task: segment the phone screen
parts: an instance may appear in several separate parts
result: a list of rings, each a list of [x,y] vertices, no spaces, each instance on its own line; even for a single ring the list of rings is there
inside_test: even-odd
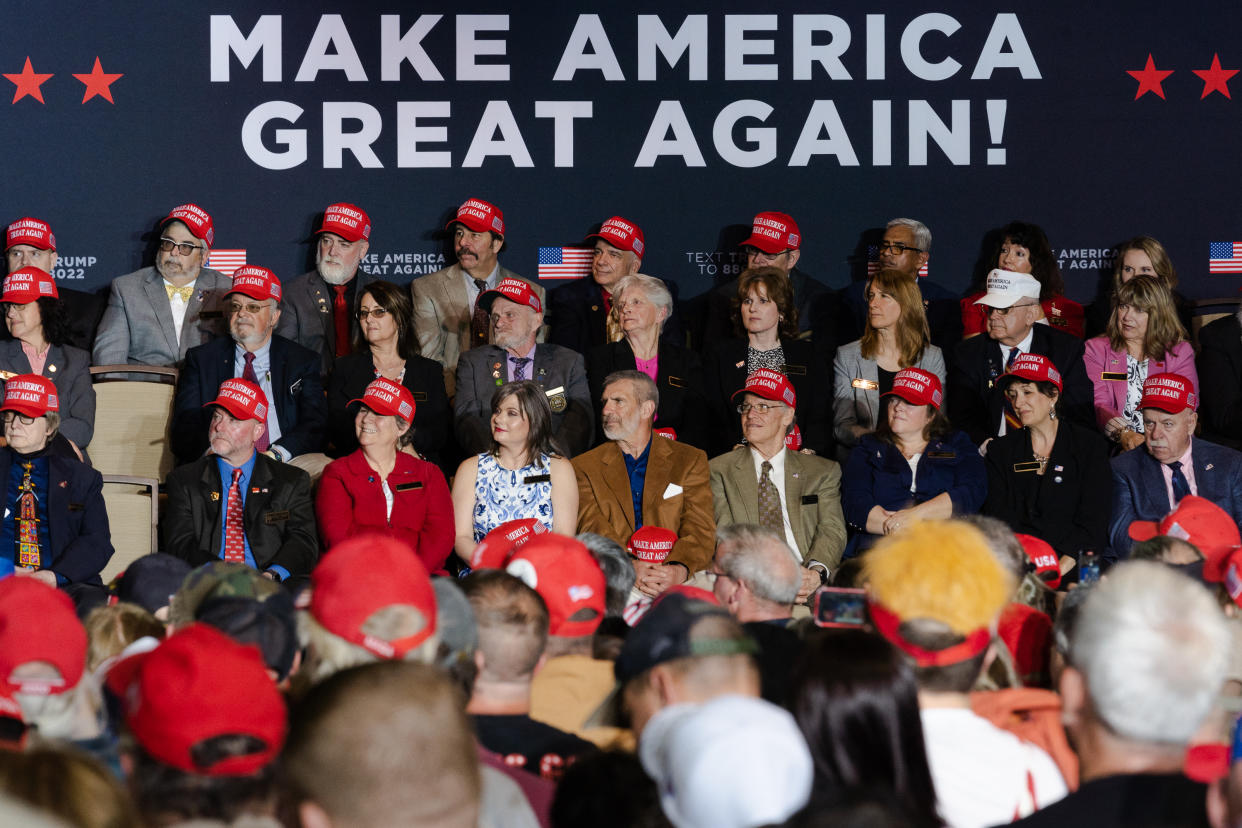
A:
[[[817,626],[829,628],[861,628],[866,623],[867,615],[865,591],[861,589],[823,587],[815,593],[813,618]]]

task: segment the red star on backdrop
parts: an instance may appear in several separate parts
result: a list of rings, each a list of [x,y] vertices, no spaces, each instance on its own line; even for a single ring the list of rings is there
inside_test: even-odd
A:
[[[1162,99],[1166,99],[1161,85],[1163,80],[1173,73],[1173,70],[1159,70],[1155,67],[1153,56],[1149,53],[1145,67],[1141,70],[1127,70],[1127,73],[1139,81],[1139,86],[1135,96],[1135,101],[1148,92],[1154,92]]]
[[[27,56],[22,72],[12,74],[4,72],[3,77],[15,84],[16,88],[12,103],[16,103],[20,99],[28,95],[43,103],[45,102],[40,89],[41,84],[53,76],[52,73],[43,74],[34,72],[29,57]]]
[[[1205,98],[1213,92],[1218,92],[1231,99],[1231,95],[1227,85],[1229,79],[1240,71],[1239,69],[1222,69],[1218,54],[1214,54],[1210,67],[1204,70],[1192,70],[1194,74],[1204,81],[1205,85],[1200,99]]]
[[[111,83],[122,77],[124,73],[105,73],[102,69],[99,57],[97,55],[91,73],[73,73],[73,77],[84,83],[85,87],[82,103],[97,95],[104,98],[110,103],[114,103],[110,88]]]

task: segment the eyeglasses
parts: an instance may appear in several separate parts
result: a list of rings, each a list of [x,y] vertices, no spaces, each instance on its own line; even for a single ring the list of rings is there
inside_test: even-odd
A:
[[[902,243],[894,242],[882,241],[878,244],[880,253],[893,253],[897,255],[901,255],[908,251],[918,253],[924,252],[921,248],[908,246]]]
[[[789,253],[789,249],[783,250],[776,253],[770,253],[754,247],[747,247],[743,249],[747,255],[752,257],[758,261],[774,261]]]
[[[382,307],[377,307],[369,309],[359,309],[356,314],[358,321],[365,321],[369,317],[380,319],[389,314],[389,310]]]
[[[27,426],[32,425],[38,418],[22,414],[12,411],[5,411],[3,414],[3,423],[6,425],[11,424],[14,419]]]
[[[1011,311],[1018,308],[1030,307],[1038,305],[1038,303],[1025,303],[1027,304],[1016,305],[1006,308],[989,307],[987,310],[987,315],[990,316],[994,314],[1005,318],[1009,313]]]
[[[774,409],[781,409],[787,407],[782,405],[776,404],[759,403],[755,404],[740,404],[736,407],[737,413],[745,414],[751,411],[752,409],[763,415],[767,414]]]
[[[234,315],[244,311],[252,316],[257,315],[268,306],[254,302],[244,304],[233,302],[228,307],[229,312]]]
[[[161,237],[159,248],[162,252],[169,252],[175,249],[178,255],[185,256],[190,256],[196,250],[200,249],[200,245],[183,242],[176,242],[175,240],[165,237]]]

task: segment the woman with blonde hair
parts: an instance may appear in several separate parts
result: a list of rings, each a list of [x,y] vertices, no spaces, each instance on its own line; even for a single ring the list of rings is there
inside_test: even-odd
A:
[[[1123,242],[1116,249],[1112,277],[1101,285],[1102,292],[1092,304],[1088,313],[1088,332],[1093,336],[1104,331],[1112,312],[1112,297],[1121,286],[1137,276],[1148,276],[1164,284],[1171,292],[1178,317],[1187,331],[1191,330],[1191,321],[1194,314],[1194,305],[1178,292],[1178,274],[1166,250],[1158,240],[1150,236],[1140,235]]]
[[[943,385],[946,373],[942,350],[931,344],[922,295],[916,281],[896,270],[880,270],[866,287],[868,311],[862,338],[840,347],[834,361],[834,422],[840,460],[844,462],[861,437],[875,430],[877,423],[882,422],[894,378],[903,369],[916,367],[936,375]]]

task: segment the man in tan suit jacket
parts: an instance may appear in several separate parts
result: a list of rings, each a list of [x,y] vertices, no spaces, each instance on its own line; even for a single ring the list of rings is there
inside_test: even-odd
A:
[[[796,400],[792,385],[778,372],[762,368],[749,376],[745,388],[733,395],[742,402],[742,430],[748,443],[710,461],[710,477],[716,522],[722,526],[743,523],[762,525],[784,538],[804,569],[796,603],[804,603],[810,594],[827,582],[828,575],[840,562],[847,538],[840,500],[840,467],[836,462],[816,456],[787,450],[784,440],[793,423]],[[759,493],[766,474],[774,495],[766,511]]]
[[[625,546],[631,535],[641,526],[658,526],[675,532],[678,539],[664,563],[633,562],[637,573],[636,588],[653,597],[710,566],[715,544],[708,462],[702,450],[652,434],[652,422],[658,402],[658,388],[644,372],[630,370],[613,373],[604,382],[602,424],[609,442],[573,459],[579,490],[578,532],[596,532]]]

